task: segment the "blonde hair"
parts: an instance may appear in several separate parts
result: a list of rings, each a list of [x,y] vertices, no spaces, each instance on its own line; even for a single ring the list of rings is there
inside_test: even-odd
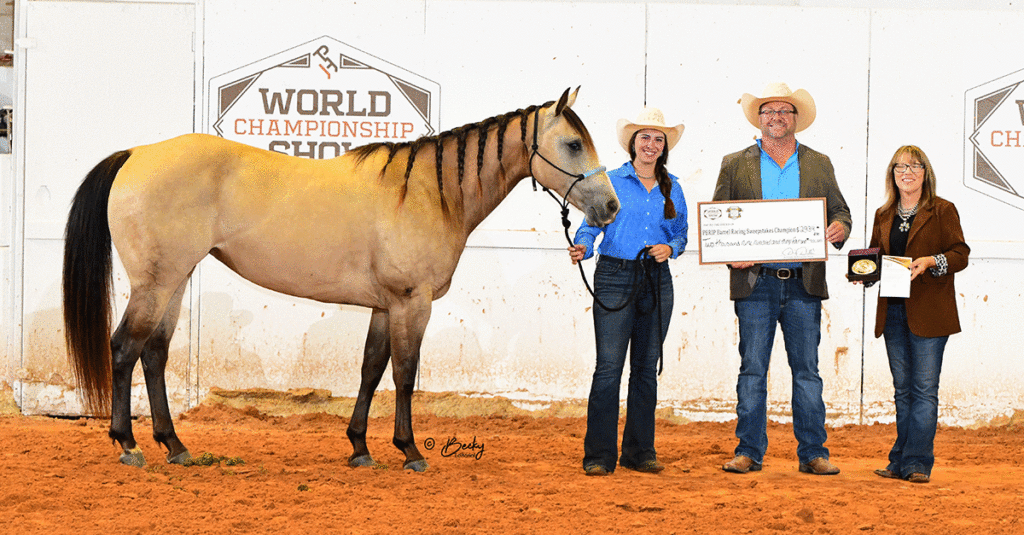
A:
[[[919,161],[924,167],[924,173],[921,196],[919,203],[919,208],[930,208],[936,197],[936,178],[932,165],[923,150],[913,145],[905,145],[897,149],[888,165],[886,173],[886,200],[882,207],[883,211],[895,209],[900,198],[900,193],[895,184],[895,166],[904,154],[908,154],[911,158]]]

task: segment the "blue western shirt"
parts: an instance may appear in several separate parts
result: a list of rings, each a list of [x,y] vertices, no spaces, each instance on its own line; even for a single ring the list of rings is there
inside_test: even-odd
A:
[[[621,259],[634,260],[644,247],[664,243],[672,248],[671,258],[675,258],[685,250],[688,229],[686,204],[682,189],[676,177],[670,174],[672,185],[670,196],[676,209],[676,218],[664,219],[665,199],[657,185],[649,192],[637,177],[632,163],[628,162],[619,168],[607,173],[619,199],[621,208],[614,222],[605,227],[590,226],[584,221],[576,232],[574,244],[587,246],[586,258],[593,257],[595,238],[602,232],[606,233],[599,246],[599,254]]]

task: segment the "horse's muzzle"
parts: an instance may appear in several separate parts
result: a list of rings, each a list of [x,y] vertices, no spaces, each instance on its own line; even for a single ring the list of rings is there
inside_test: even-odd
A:
[[[614,221],[620,208],[620,204],[617,198],[612,198],[603,206],[592,206],[587,212],[587,221],[589,225],[601,227],[606,226]]]

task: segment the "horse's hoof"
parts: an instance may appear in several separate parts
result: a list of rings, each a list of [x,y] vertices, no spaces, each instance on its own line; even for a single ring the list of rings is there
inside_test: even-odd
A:
[[[192,458],[188,450],[186,450],[174,456],[168,456],[167,460],[168,464],[172,464],[185,465],[186,462],[192,459]]]
[[[377,465],[377,464],[368,453],[367,455],[355,456],[350,458],[349,463],[350,467],[373,467]]]
[[[128,450],[122,453],[119,459],[121,463],[129,466],[144,467],[146,463],[143,452],[140,448],[137,447],[130,450]]]
[[[426,471],[429,465],[425,459],[420,459],[413,461],[409,461],[404,464],[404,469],[413,470],[413,471],[422,473],[422,472]]]

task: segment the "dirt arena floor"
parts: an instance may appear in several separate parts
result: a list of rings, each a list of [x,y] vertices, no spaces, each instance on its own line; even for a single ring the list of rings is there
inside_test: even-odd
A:
[[[423,474],[401,470],[402,455],[391,444],[390,392],[379,392],[370,426],[370,448],[381,467],[353,469],[346,465],[351,449],[345,433],[351,402],[314,391],[286,393],[216,393],[178,419],[177,431],[196,457],[206,452],[226,459],[208,466],[169,466],[151,438],[151,423],[143,417],[135,428],[150,465],[141,469],[117,464],[117,450],[107,437],[107,420],[23,417],[8,408],[0,418],[0,533],[524,533],[688,533],[953,534],[1024,533],[1024,415],[1020,414],[1001,425],[976,429],[940,428],[936,441],[937,464],[929,485],[878,478],[871,470],[882,467],[895,430],[893,425],[849,426],[830,429],[828,446],[842,474],[826,477],[798,473],[791,425],[770,425],[770,447],[763,472],[737,476],[719,470],[734,448],[733,423],[681,423],[660,419],[657,430],[657,452],[668,468],[657,476],[620,469],[605,479],[584,477],[580,465],[585,424],[579,405],[528,414],[502,399],[469,398],[452,394],[417,394],[414,427],[431,467]],[[229,464],[230,458],[240,458],[245,464]]]

